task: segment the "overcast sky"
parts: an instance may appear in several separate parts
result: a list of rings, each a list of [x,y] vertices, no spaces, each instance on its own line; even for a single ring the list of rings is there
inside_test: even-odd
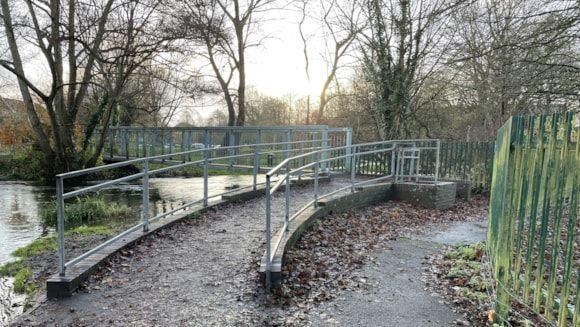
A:
[[[246,70],[248,87],[252,87],[264,94],[281,97],[291,95],[295,98],[311,95],[314,101],[318,97],[323,83],[328,73],[328,68],[324,58],[326,47],[324,41],[324,30],[320,22],[315,19],[319,14],[310,9],[304,28],[308,41],[310,82],[307,78],[305,71],[305,63],[303,51],[303,43],[300,37],[298,26],[301,15],[294,2],[284,9],[276,9],[260,14],[267,19],[260,23],[258,32],[253,39],[261,39],[265,36],[260,46],[248,49],[246,55],[247,66]],[[28,63],[25,68],[27,75],[33,80],[40,81],[45,76],[50,76],[50,72],[41,65],[39,60],[34,58],[28,58]],[[187,107],[194,108],[203,118],[208,117],[216,108],[215,99],[211,100],[207,99],[188,104]],[[5,80],[0,86],[2,95],[10,97],[19,97],[20,93],[17,89],[14,81],[10,81],[8,87]],[[337,75],[344,76],[350,74],[349,68],[343,68]],[[0,76],[12,78],[10,74],[0,71]],[[209,76],[207,80],[216,81]],[[350,61],[347,57],[345,62]]]

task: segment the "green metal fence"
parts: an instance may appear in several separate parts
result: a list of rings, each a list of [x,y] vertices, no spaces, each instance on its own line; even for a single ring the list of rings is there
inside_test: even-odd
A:
[[[580,168],[579,125],[578,116],[571,112],[564,115],[513,117],[497,132],[491,189],[489,225],[487,239],[487,249],[491,259],[496,295],[496,319],[501,322],[506,320],[514,302],[539,314],[546,324],[580,327],[580,297],[578,297],[580,281],[579,225],[577,220],[579,208]]]
[[[491,184],[492,172],[492,163],[494,150],[494,146],[493,142],[477,142],[455,141],[443,141],[441,144],[441,161],[439,174],[441,178],[457,180],[467,180],[471,181],[473,189],[481,191],[488,191]]]

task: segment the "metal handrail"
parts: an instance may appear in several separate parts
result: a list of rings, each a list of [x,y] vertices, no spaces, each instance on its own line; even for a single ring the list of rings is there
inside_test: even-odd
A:
[[[71,266],[117,240],[137,230],[142,228],[144,232],[148,231],[150,223],[174,214],[179,211],[188,209],[199,204],[207,206],[210,199],[215,198],[249,188],[256,190],[259,185],[266,184],[256,182],[260,167],[260,156],[267,153],[285,153],[288,158],[292,153],[324,148],[330,152],[330,148],[324,146],[328,144],[329,139],[312,139],[286,142],[247,144],[222,147],[210,147],[206,144],[205,148],[133,159],[56,175],[57,233],[59,260],[59,275],[65,276],[67,267]],[[142,221],[75,258],[67,262],[64,245],[64,228],[65,223],[64,200],[92,192],[121,183],[143,179],[143,196]],[[148,210],[149,202],[149,177],[172,170],[179,169],[200,164],[203,168],[204,187],[203,198],[182,205],[169,211],[150,218]],[[212,195],[208,195],[208,175],[209,165],[220,160],[253,157],[253,181],[251,185]],[[142,165],[143,169],[141,172],[85,187],[64,193],[64,180],[71,178],[104,171],[130,165]],[[149,170],[149,163],[173,157],[183,157],[184,162],[166,167]],[[219,155],[219,151],[228,152],[248,148],[251,152],[232,155]],[[204,159],[185,162],[185,157],[192,154],[202,154]],[[310,144],[306,147],[296,147],[303,144]],[[277,147],[286,147],[278,150]],[[267,150],[270,146],[273,150]]]
[[[323,154],[329,154],[324,150],[316,150],[287,158],[266,173],[266,215],[265,227],[266,289],[271,287],[271,269],[272,261],[284,235],[288,230],[290,222],[311,206],[317,207],[319,200],[350,189],[352,194],[357,186],[363,185],[394,178],[411,176],[417,178],[419,171],[419,161],[421,151],[432,150],[436,151],[435,160],[435,169],[433,179],[436,183],[439,177],[440,151],[440,139],[418,139],[416,140],[393,140],[364,143],[330,148],[331,153],[337,150],[345,150],[348,154],[342,154],[320,159]],[[319,169],[321,164],[342,159],[350,159],[350,185],[332,191],[325,194],[319,195]],[[290,177],[312,167],[314,171],[314,199],[303,206],[291,216],[289,215],[290,199]],[[391,152],[391,170],[389,174],[367,180],[356,182],[356,161],[359,157],[371,154],[384,153]],[[285,182],[285,207],[284,222],[282,228],[278,233],[278,238],[273,245],[271,239],[272,212],[271,210],[272,196]],[[411,160],[409,174],[403,174],[403,168],[404,162],[396,159],[401,149],[409,150],[409,147],[418,153],[417,157],[407,158]],[[291,162],[300,159],[313,156],[313,162],[303,164],[295,169],[290,169]],[[384,148],[358,151],[368,146],[389,146]],[[434,146],[424,146],[416,144],[423,142],[435,142]],[[277,174],[279,180],[272,185],[271,178]]]

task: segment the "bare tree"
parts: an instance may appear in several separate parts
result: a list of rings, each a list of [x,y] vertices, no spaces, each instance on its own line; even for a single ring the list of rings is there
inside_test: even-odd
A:
[[[362,11],[360,5],[355,1],[340,1],[334,0],[330,1],[324,0],[320,0],[319,4],[322,11],[322,17],[320,18],[324,31],[327,50],[328,73],[323,84],[319,98],[319,105],[316,118],[316,122],[320,124],[324,116],[324,111],[329,101],[329,97],[328,92],[332,82],[334,81],[343,59],[346,56],[357,36],[364,28],[362,21]]]
[[[228,125],[244,126],[246,118],[246,52],[248,48],[259,45],[260,41],[255,39],[256,29],[260,21],[260,14],[269,9],[274,0],[211,0],[204,2],[197,0],[183,3],[186,11],[180,15],[184,26],[193,25],[198,25],[200,20],[207,28],[201,40],[205,48],[204,55],[207,59],[223,93],[228,111]],[[231,86],[232,82],[237,82],[237,86],[234,91]]]
[[[0,0],[0,6],[5,36],[11,55],[0,59],[0,66],[14,75],[17,81],[36,140],[45,156],[46,163],[56,171],[66,171],[94,165],[102,149],[110,120],[118,98],[129,76],[142,64],[148,61],[165,46],[167,41],[163,36],[162,20],[155,16],[158,1],[127,1],[107,0],[102,2],[89,0],[68,0],[64,3],[60,0],[41,1],[31,0]],[[21,53],[23,48],[32,49],[32,54],[41,56],[50,73],[50,85],[46,87],[26,74],[24,68],[26,64]],[[79,117],[91,117],[94,123],[88,125],[84,132],[91,135],[98,124],[102,126],[95,148],[86,147],[85,141],[80,149],[76,143],[76,127],[86,123],[79,121]],[[97,112],[87,113],[86,100],[90,87],[103,87],[107,94]],[[39,110],[45,110],[49,117],[50,129],[44,128],[39,117]],[[14,23],[13,14],[17,8],[27,13]],[[105,76],[101,80],[105,84],[95,84],[96,76]],[[34,105],[35,97],[43,104],[43,108]]]

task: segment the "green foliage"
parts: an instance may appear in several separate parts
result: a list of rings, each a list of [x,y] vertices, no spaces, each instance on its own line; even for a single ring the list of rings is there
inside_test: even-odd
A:
[[[18,151],[13,157],[0,160],[0,176],[5,179],[33,181],[46,181],[46,177],[49,173],[44,162],[44,155],[39,151],[29,148]]]
[[[0,266],[0,277],[13,277],[18,272],[25,267],[25,266],[21,260],[16,260],[18,261],[14,261],[8,262]]]
[[[459,259],[463,260],[472,261],[479,259],[483,253],[484,247],[483,243],[477,243],[477,244],[466,246],[460,246],[455,250],[445,254],[445,258],[453,260]]]
[[[108,219],[128,218],[132,213],[132,209],[127,206],[105,201],[103,198],[93,196],[91,197],[78,198],[74,202],[65,204],[65,218],[66,216],[65,227],[68,229],[83,225],[93,225]],[[53,203],[43,210],[41,215],[43,222],[46,226],[56,226],[57,221],[56,204]]]
[[[13,288],[16,293],[22,294],[26,294],[31,295],[36,289],[35,285],[29,281],[31,280],[32,274],[31,270],[28,268],[21,268],[14,276],[14,281]]]
[[[111,228],[107,226],[99,225],[95,226],[80,226],[67,232],[66,234],[69,235],[79,235],[83,236],[88,235],[108,235],[112,233],[113,232]]]
[[[13,256],[24,259],[28,258],[35,255],[43,252],[52,250],[53,251],[57,250],[57,244],[56,237],[52,236],[47,236],[49,237],[44,237],[40,238],[25,246],[17,249],[12,253]]]

